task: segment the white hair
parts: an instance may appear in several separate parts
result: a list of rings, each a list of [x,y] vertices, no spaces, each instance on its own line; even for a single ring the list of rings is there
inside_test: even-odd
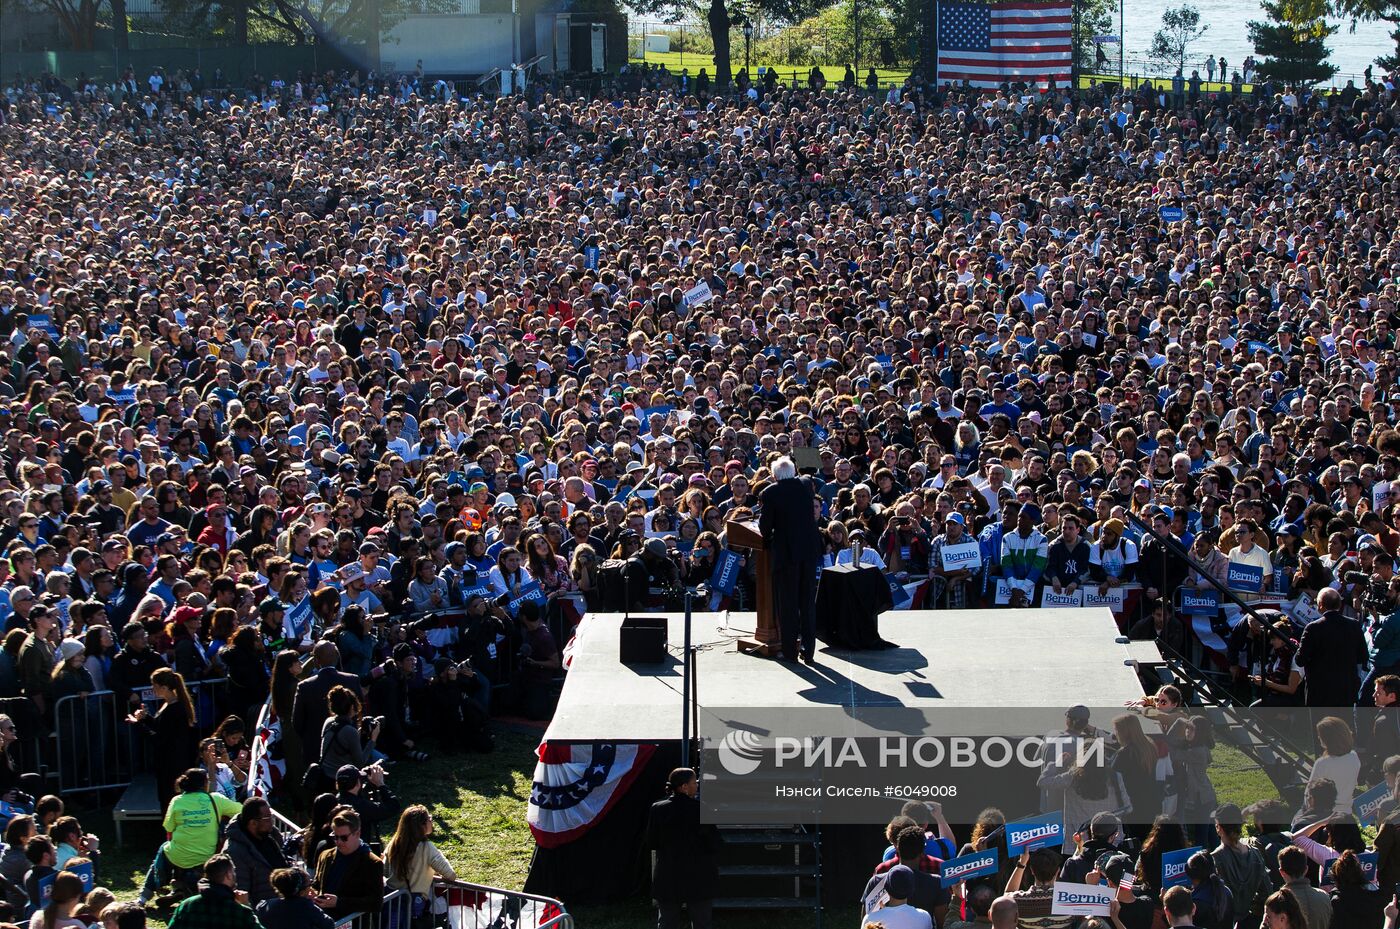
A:
[[[775,479],[780,480],[790,479],[796,477],[796,467],[792,459],[787,456],[782,456],[774,461],[772,467],[772,472]]]

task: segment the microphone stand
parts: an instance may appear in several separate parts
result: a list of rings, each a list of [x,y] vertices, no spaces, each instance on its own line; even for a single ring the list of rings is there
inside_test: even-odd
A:
[[[682,689],[682,732],[681,767],[691,767],[692,731],[698,737],[698,677],[696,672],[695,653],[696,649],[692,643],[692,606],[694,596],[708,596],[706,585],[684,586],[684,603],[682,667],[683,680]]]

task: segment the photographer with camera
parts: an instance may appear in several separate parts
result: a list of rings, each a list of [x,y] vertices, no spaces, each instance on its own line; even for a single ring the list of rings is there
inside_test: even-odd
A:
[[[679,569],[670,557],[670,552],[664,540],[654,538],[646,540],[640,551],[628,558],[623,572],[628,608],[632,611],[658,610],[665,608],[668,596],[679,587]]]
[[[553,636],[544,620],[537,603],[529,601],[521,604],[518,620],[522,630],[523,641],[518,650],[516,674],[510,688],[508,703],[528,719],[545,720],[552,716],[559,689],[554,681],[554,676],[562,666],[561,657]]]
[[[320,766],[325,785],[332,783],[337,772],[346,765],[363,768],[375,762],[375,746],[380,730],[380,721],[376,718],[362,720],[362,704],[357,695],[346,687],[337,685],[328,693],[327,702],[330,714],[323,724],[320,736]]]
[[[1381,676],[1400,674],[1400,581],[1390,569],[1388,577],[1382,578],[1379,572],[1369,575],[1366,587],[1355,598],[1354,605],[1362,620],[1369,658],[1368,671],[1356,696],[1356,705],[1360,707],[1376,706],[1374,697],[1375,683]],[[1383,562],[1389,562],[1389,555],[1377,555],[1374,568],[1380,568]]]
[[[466,602],[454,654],[461,661],[469,661],[473,672],[472,683],[474,697],[489,711],[493,683],[503,678],[500,671],[503,656],[507,652],[512,631],[509,617],[503,607],[480,595],[472,595]]]
[[[409,682],[417,670],[418,656],[409,642],[399,642],[393,649],[390,659],[374,670],[369,693],[370,704],[382,721],[377,736],[378,749],[392,758],[405,758],[416,761],[427,761],[427,754],[418,749],[411,735],[408,717]]]
[[[474,671],[470,659],[457,663],[446,657],[438,657],[433,664],[433,676],[426,689],[425,708],[430,729],[436,734],[439,744],[448,752],[463,750],[486,752],[494,749],[494,739],[489,726],[489,712],[477,697],[482,677]]]
[[[350,806],[359,816],[362,823],[362,834],[367,842],[378,843],[380,837],[379,824],[397,817],[403,808],[400,799],[385,785],[386,772],[382,766],[375,764],[363,769],[347,764],[338,769],[335,778],[337,803],[341,806]]]

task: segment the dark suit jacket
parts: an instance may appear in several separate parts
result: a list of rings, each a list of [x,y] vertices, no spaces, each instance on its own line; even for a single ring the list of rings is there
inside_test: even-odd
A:
[[[663,902],[704,900],[714,898],[718,878],[717,857],[720,839],[715,826],[700,824],[700,805],[698,800],[678,794],[656,803],[651,807],[645,834],[645,848],[655,852],[652,869],[652,898]]]
[[[771,483],[760,495],[759,529],[771,558],[780,563],[814,563],[821,557],[822,545],[813,507],[814,495],[806,483],[797,477]]]
[[[1368,650],[1360,624],[1335,610],[1308,624],[1303,631],[1296,660],[1307,676],[1307,705],[1333,707],[1354,705],[1360,682],[1357,668],[1368,660]]]
[[[294,696],[292,725],[301,740],[307,762],[319,760],[322,726],[329,713],[327,697],[332,687],[340,685],[352,690],[363,702],[364,696],[359,679],[355,675],[339,671],[334,668],[321,668],[312,676],[298,683]]]
[[[381,910],[384,896],[384,871],[382,859],[372,853],[367,845],[362,843],[336,887],[328,887],[326,883],[339,851],[335,848],[327,849],[320,854],[315,866],[314,885],[320,893],[333,893],[337,895],[337,905],[328,912],[337,919],[356,912],[368,912],[378,916]]]

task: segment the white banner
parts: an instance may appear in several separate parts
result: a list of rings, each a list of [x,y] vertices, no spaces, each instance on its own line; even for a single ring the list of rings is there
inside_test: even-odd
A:
[[[995,603],[999,605],[1007,605],[1011,603],[1012,589],[1019,589],[1025,593],[1028,603],[1033,600],[1035,583],[1033,581],[1010,579],[1002,577],[996,579]]]
[[[1115,891],[1107,886],[1057,881],[1053,887],[1052,915],[1085,917],[1094,916],[1107,916]]]
[[[949,545],[943,545],[940,550],[942,565],[945,571],[951,571],[963,569],[975,571],[981,567],[981,558],[980,545],[976,542]]]
[[[1045,607],[1084,607],[1084,588],[1077,589],[1072,594],[1067,591],[1056,593],[1053,588],[1046,586],[1043,591],[1040,606]]]
[[[686,306],[691,307],[699,306],[711,301],[713,298],[713,294],[707,282],[701,281],[697,285],[686,292],[684,298]]]
[[[1214,631],[1211,624],[1211,617],[1198,615],[1190,617],[1192,628],[1204,648],[1219,652],[1224,652],[1227,646],[1223,638]]]
[[[1104,595],[1100,596],[1098,585],[1092,584],[1084,588],[1084,607],[1108,607],[1116,614],[1122,614],[1127,591],[1141,588],[1139,584],[1129,584],[1116,587],[1109,587]]]

